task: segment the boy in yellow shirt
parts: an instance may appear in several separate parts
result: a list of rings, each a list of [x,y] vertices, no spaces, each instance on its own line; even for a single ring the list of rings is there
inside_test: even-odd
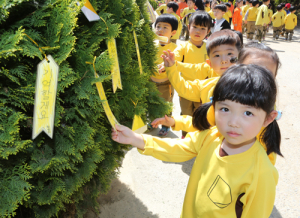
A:
[[[190,17],[192,12],[193,14],[196,10],[194,9],[195,5],[195,0],[188,0],[187,3],[188,7],[184,8],[181,12],[180,15],[182,18],[182,22],[183,26],[182,30],[181,35],[180,37],[184,37],[184,33],[185,35],[185,40],[188,40],[189,38],[189,32],[187,27],[189,22],[188,23],[189,17],[189,15]]]
[[[230,22],[230,18],[232,18],[232,13],[230,9],[231,5],[231,4],[227,2],[226,4],[225,2],[226,8],[227,6],[227,11],[223,16],[224,20],[225,18],[229,24]]]
[[[158,15],[160,15],[166,13],[167,13],[167,4],[173,0],[165,0],[165,4],[160,5],[160,6],[155,10]]]
[[[246,0],[246,5],[245,5],[241,7],[242,11],[243,20],[242,27],[242,33],[243,35],[246,31],[247,33],[247,26],[244,19],[245,17],[245,15],[247,11],[252,5],[252,1],[250,0]]]
[[[246,13],[244,19],[244,21],[247,26],[247,39],[252,40],[255,30],[255,24],[257,16],[257,11],[259,4],[260,3],[256,0],[255,0],[253,1],[252,2],[252,7],[249,8]]]
[[[268,14],[268,6],[270,2],[270,0],[263,0],[263,4],[258,8],[257,12],[257,16],[255,25],[256,31],[256,39],[260,42],[262,41],[263,37],[264,30],[265,32],[267,27],[267,26],[270,22],[270,20]]]
[[[211,10],[210,6],[210,2],[208,1],[206,1],[205,4],[205,11],[208,12]]]
[[[295,15],[296,9],[293,5],[289,10],[290,10],[290,14],[289,14],[286,16],[284,21],[285,25],[285,40],[288,40],[286,39],[292,40],[293,32],[294,28],[297,26],[297,16]]]
[[[283,17],[284,15],[282,12],[282,6],[279,4],[277,7],[277,12],[272,16],[273,28],[273,40],[278,39],[282,28],[282,24],[284,19]]]
[[[163,36],[168,38],[168,42],[164,42],[160,41],[155,42],[158,51],[156,55],[157,60],[156,61],[157,64],[161,63],[162,61],[161,55],[163,54],[163,51],[168,49],[172,51],[174,51],[177,46],[177,45],[171,42],[171,38],[175,35],[178,27],[178,21],[176,17],[172,15],[168,14],[162,14],[157,18],[154,27],[155,25],[155,33],[159,36]],[[158,90],[161,94],[161,97],[165,99],[166,101],[171,102],[172,102],[174,92],[174,88],[171,85],[166,73],[159,73],[155,72],[153,73],[155,74],[150,77],[153,83],[154,82],[155,83]],[[160,130],[159,135],[165,135],[169,132],[169,127],[163,126],[164,127]]]
[[[180,18],[176,13],[179,7],[177,3],[175,2],[169,2],[167,5],[167,13],[170,14],[174,15],[177,18],[178,22],[178,28],[176,34],[172,37],[171,42],[172,42],[176,44],[177,38],[178,40],[181,33],[182,28],[182,24]]]

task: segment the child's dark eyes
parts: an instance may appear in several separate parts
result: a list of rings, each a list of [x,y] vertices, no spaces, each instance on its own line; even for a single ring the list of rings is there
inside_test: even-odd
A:
[[[228,53],[228,55],[233,55],[233,53]]]
[[[222,107],[220,110],[224,112],[228,112],[230,110],[228,108]]]
[[[253,116],[253,113],[249,111],[246,111],[244,114],[247,116]]]

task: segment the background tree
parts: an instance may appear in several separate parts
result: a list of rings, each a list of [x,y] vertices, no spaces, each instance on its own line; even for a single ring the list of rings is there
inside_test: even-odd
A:
[[[154,35],[150,27],[145,7],[145,0],[94,0],[90,1],[99,15],[106,21],[89,22],[80,10],[84,3],[77,7],[77,0],[0,0],[0,150],[0,217],[10,216],[25,217],[49,217],[60,214],[66,210],[81,217],[87,206],[97,205],[95,199],[99,194],[107,192],[119,166],[127,146],[115,143],[111,139],[111,127],[107,119],[96,89],[95,82],[102,81],[110,107],[119,122],[130,127],[135,114],[141,116],[146,121],[170,113],[170,105],[161,98],[153,83],[148,80],[154,69],[155,48],[153,44]],[[42,133],[35,140],[31,140],[36,75],[37,65],[44,57],[38,47],[26,35],[35,41],[48,54],[52,55],[60,68],[58,82],[55,115],[55,124],[53,140]],[[106,41],[110,36],[116,39],[123,89],[113,94],[110,69],[113,64],[108,55]],[[140,74],[133,34],[134,29],[137,34],[144,74]],[[95,79],[93,66],[85,63],[93,61],[94,56],[96,56],[95,68],[101,78]],[[136,108],[132,102],[138,103]]]

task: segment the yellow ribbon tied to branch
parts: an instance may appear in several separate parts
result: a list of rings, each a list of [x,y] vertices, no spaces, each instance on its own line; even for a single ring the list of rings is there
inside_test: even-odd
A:
[[[46,56],[42,48],[50,48],[48,47],[41,47],[30,37],[25,33],[23,34],[30,39],[39,49],[40,52],[44,55],[45,59],[40,62],[37,67],[37,74],[35,92],[34,112],[33,117],[33,124],[32,137],[33,141],[43,130],[52,140],[54,129],[55,107],[57,87],[58,77],[59,71],[59,67],[51,55]]]
[[[56,96],[59,67],[51,55],[48,55],[47,58],[42,61],[38,64],[37,71],[37,75],[35,93],[34,113],[33,120],[33,126],[32,139],[34,139],[43,131],[52,139],[53,137],[54,125]]]
[[[136,47],[137,54],[140,71],[140,74],[143,74],[142,66],[140,54],[138,43],[136,33],[133,29],[133,33]]]
[[[102,101],[102,105],[104,109],[106,115],[112,127],[115,129],[115,125],[118,124],[119,124],[117,120],[113,114],[109,105],[107,101],[107,99],[104,91],[103,86],[101,82],[96,82],[96,85],[99,96],[101,101]],[[89,62],[85,62],[88,64],[92,64],[94,69],[94,74],[95,78],[99,78],[99,76],[96,72],[95,63],[96,57],[94,57],[94,59],[93,63]]]
[[[113,92],[115,93],[117,89],[117,88],[122,89],[122,86],[120,72],[119,64],[117,52],[116,42],[114,38],[109,38],[107,41],[108,50],[110,58],[113,59],[114,63],[111,71],[112,75]]]
[[[147,125],[145,125],[144,121],[142,119],[139,115],[134,115],[134,117],[132,127],[132,131],[133,131],[140,134],[144,133],[147,129]],[[133,102],[132,98],[131,100],[135,106],[136,108],[137,103]]]

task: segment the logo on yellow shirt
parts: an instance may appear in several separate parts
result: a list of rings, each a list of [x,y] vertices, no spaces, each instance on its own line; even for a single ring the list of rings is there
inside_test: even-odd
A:
[[[211,201],[218,207],[222,209],[226,207],[231,204],[232,200],[231,189],[229,185],[218,175],[208,191],[208,193],[207,194]]]

